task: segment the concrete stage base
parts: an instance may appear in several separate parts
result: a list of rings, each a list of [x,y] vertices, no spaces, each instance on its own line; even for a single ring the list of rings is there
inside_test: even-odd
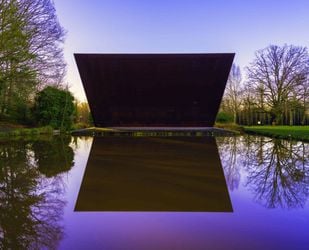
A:
[[[218,128],[210,127],[108,127],[104,128],[100,127],[93,127],[72,131],[71,134],[75,136],[232,136],[237,134],[236,132],[228,130]]]

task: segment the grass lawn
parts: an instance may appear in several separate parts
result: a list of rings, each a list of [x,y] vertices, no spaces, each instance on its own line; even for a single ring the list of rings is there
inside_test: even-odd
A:
[[[309,126],[248,126],[244,127],[245,132],[252,134],[255,134],[268,136],[277,138],[288,139],[292,139],[305,141],[309,141]]]

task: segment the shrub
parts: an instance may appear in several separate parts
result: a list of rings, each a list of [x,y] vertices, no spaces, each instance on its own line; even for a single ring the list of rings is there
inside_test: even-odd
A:
[[[40,92],[37,95],[35,99],[35,104],[33,110],[34,115],[37,125],[42,126],[50,126],[56,129],[67,130],[71,128],[72,123],[75,110],[74,103],[73,104],[74,99],[73,95],[69,91],[61,89],[54,87],[48,86]]]
[[[219,112],[217,115],[216,120],[216,122],[223,123],[232,123],[233,121],[233,115],[223,112]]]

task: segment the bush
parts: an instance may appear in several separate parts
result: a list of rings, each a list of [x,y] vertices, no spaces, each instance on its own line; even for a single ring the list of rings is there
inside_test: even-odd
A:
[[[69,130],[71,127],[75,111],[74,102],[73,104],[74,99],[73,95],[69,91],[61,89],[54,87],[48,86],[40,92],[37,95],[35,99],[35,104],[33,110],[34,115],[37,125],[42,126],[50,126],[56,129],[65,130]]]
[[[53,132],[53,128],[50,126],[47,126],[39,128],[39,133],[42,134],[52,134]]]
[[[216,120],[216,122],[223,123],[232,123],[233,121],[233,115],[223,112],[219,112],[217,115]]]
[[[89,128],[90,127],[89,124],[82,122],[78,122],[80,123],[75,123],[72,127],[73,130],[84,129],[85,128]]]

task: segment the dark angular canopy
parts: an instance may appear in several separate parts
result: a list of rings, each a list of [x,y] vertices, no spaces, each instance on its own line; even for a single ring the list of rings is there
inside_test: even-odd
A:
[[[228,54],[74,54],[88,100],[94,121],[95,126],[149,126],[184,127],[189,126],[202,127],[213,126],[223,94],[233,59],[235,54]]]

